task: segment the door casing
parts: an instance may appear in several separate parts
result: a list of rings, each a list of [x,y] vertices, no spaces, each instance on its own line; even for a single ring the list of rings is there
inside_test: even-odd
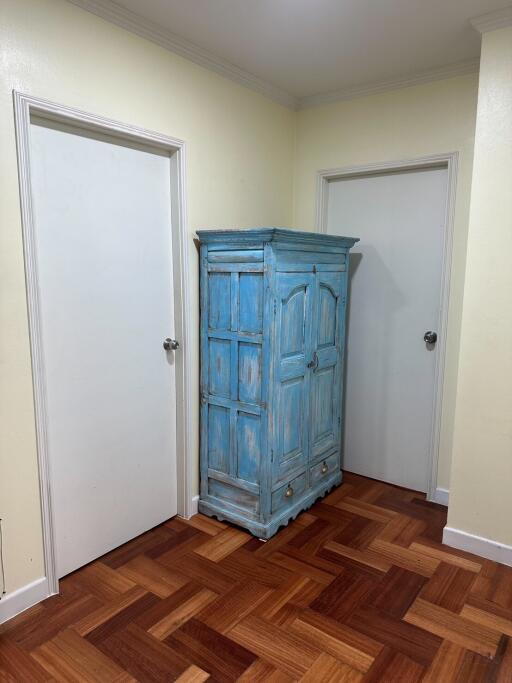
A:
[[[30,133],[31,117],[66,124],[83,130],[106,134],[129,143],[142,144],[168,153],[171,166],[171,195],[173,276],[176,336],[180,341],[181,350],[176,355],[176,395],[182,398],[176,402],[177,490],[177,507],[179,515],[188,518],[197,510],[197,499],[192,488],[193,477],[191,470],[193,459],[190,452],[192,383],[191,362],[189,306],[189,267],[185,191],[185,176],[186,150],[184,141],[18,92],[13,90],[24,257],[30,338],[41,509],[45,576],[47,597],[59,592],[56,567],[52,489],[46,427],[47,423],[45,373],[42,349],[40,305],[35,240],[35,224],[30,167]]]
[[[458,152],[451,152],[443,154],[425,156],[419,158],[376,163],[372,164],[324,169],[317,171],[316,204],[316,228],[319,232],[327,233],[327,216],[328,186],[330,181],[346,178],[370,175],[376,173],[390,173],[411,170],[418,170],[443,167],[447,168],[447,198],[445,212],[445,230],[441,276],[440,299],[437,348],[434,385],[433,416],[428,460],[429,480],[427,495],[428,500],[448,505],[447,497],[439,495],[437,485],[443,390],[450,290],[450,281],[452,258],[455,204],[458,164]]]

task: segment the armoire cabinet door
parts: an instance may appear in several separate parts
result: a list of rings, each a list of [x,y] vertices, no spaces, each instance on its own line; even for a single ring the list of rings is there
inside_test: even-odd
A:
[[[321,272],[316,275],[313,333],[314,331],[314,363],[311,381],[311,402],[310,459],[315,460],[340,445],[341,383],[342,357],[341,353],[344,309],[344,274],[336,272]]]
[[[309,432],[310,383],[311,373],[306,365],[311,361],[313,345],[313,305],[315,277],[312,273],[277,273],[276,331],[275,403],[278,417],[274,422],[274,442],[276,451],[273,458],[275,483],[287,478],[307,465],[309,450]]]

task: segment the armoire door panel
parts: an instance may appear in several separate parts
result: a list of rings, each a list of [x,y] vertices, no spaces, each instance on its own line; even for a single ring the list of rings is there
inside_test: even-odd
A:
[[[241,272],[239,275],[239,291],[238,312],[239,320],[238,329],[240,332],[253,333],[261,333],[263,329],[263,273],[257,273]]]
[[[309,420],[309,405],[310,373],[307,365],[311,357],[313,337],[312,332],[314,283],[314,275],[307,273],[278,273],[277,280],[278,301],[276,303],[276,335],[277,339],[276,366],[276,397],[279,415],[275,426],[277,451],[274,462],[274,480],[279,481],[305,466],[308,460],[309,446],[308,424]]]
[[[210,395],[230,398],[230,381],[231,375],[230,371],[231,355],[231,344],[230,340],[211,338],[209,346],[209,382],[208,387]]]
[[[260,344],[239,341],[238,346],[238,399],[242,402],[257,404],[261,404],[262,378],[262,348]]]
[[[321,272],[316,274],[314,329],[315,362],[311,380],[311,440],[310,459],[315,460],[327,451],[340,446],[341,386],[341,365],[342,361],[340,337],[344,311],[343,293],[344,289],[344,273]]]
[[[209,275],[208,284],[208,328],[211,330],[229,330],[231,319],[230,302],[231,296],[230,292],[231,288],[231,279],[229,273],[213,273]]]

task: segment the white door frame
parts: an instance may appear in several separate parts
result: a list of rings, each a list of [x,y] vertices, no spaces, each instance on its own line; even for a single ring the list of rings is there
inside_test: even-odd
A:
[[[317,175],[316,216],[316,224],[318,232],[327,233],[328,183],[332,180],[370,175],[378,173],[390,173],[408,170],[418,170],[434,168],[446,168],[448,177],[447,198],[445,212],[445,228],[443,250],[443,259],[441,272],[440,311],[438,323],[438,336],[435,372],[432,422],[428,464],[429,478],[427,496],[428,500],[448,504],[447,497],[436,495],[443,391],[450,287],[456,190],[458,162],[458,152],[453,152],[410,159],[355,166],[318,170]]]
[[[171,195],[173,279],[175,306],[175,332],[181,346],[175,357],[177,430],[176,434],[177,486],[177,509],[179,515],[188,518],[194,513],[194,494],[192,487],[190,442],[191,426],[191,365],[189,299],[189,283],[188,247],[185,190],[185,143],[180,140],[116,121],[13,91],[25,270],[34,397],[45,572],[49,596],[58,592],[55,551],[54,520],[52,509],[51,465],[47,440],[47,409],[44,362],[41,332],[41,317],[32,187],[30,167],[30,124],[32,116],[73,126],[78,129],[102,133],[132,143],[136,143],[168,152],[171,166]]]

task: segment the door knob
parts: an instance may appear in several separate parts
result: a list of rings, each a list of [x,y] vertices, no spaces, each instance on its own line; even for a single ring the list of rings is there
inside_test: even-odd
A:
[[[163,343],[163,347],[166,351],[173,350],[177,350],[179,347],[179,342],[176,340],[170,338],[166,338]]]
[[[432,331],[427,331],[424,335],[424,341],[429,344],[435,344],[437,340],[437,333]]]

